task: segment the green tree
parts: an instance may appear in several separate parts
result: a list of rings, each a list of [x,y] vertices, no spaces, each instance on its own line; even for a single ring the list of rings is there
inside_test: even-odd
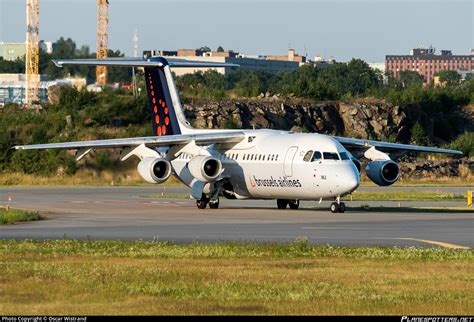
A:
[[[400,82],[402,86],[402,87],[406,88],[412,86],[419,86],[421,87],[423,83],[423,76],[414,71],[401,71],[400,74]]]
[[[412,126],[411,133],[411,139],[415,144],[419,145],[423,145],[428,144],[428,140],[424,129],[420,123],[418,122],[417,121],[413,127]]]
[[[220,45],[217,49],[217,52],[224,52],[224,48],[221,46]]]
[[[0,57],[0,73],[15,73],[13,74],[20,73],[24,73],[25,71],[25,57],[19,58],[14,61],[12,61],[4,60],[3,57]]]
[[[457,71],[453,70],[443,70],[436,73],[435,76],[439,76],[439,78],[440,82],[445,84],[448,86],[454,86],[459,85],[461,78],[461,76]]]

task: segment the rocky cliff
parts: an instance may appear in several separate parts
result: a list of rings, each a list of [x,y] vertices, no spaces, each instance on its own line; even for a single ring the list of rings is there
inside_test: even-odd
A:
[[[409,143],[411,138],[411,129],[417,121],[423,126],[430,140],[435,143],[442,143],[441,139],[435,136],[433,129],[435,122],[433,116],[430,117],[419,108],[415,107],[404,108],[380,101],[374,100],[369,100],[350,102],[317,102],[296,100],[292,101],[269,100],[247,100],[191,101],[184,104],[185,114],[196,128],[266,128],[340,135],[361,138]],[[460,133],[467,129],[472,129],[474,122],[471,114],[462,112],[461,108],[458,112],[453,112],[459,120],[455,134]]]

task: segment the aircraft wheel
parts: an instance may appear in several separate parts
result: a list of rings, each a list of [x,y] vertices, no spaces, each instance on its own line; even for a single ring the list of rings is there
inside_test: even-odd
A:
[[[288,205],[288,201],[283,199],[277,199],[277,205],[278,209],[286,209],[287,205]]]
[[[289,201],[289,205],[290,209],[298,209],[299,207],[299,200],[291,200],[293,201]]]
[[[215,201],[217,202],[210,202],[209,204],[209,208],[214,209],[218,209],[219,207],[219,200]]]
[[[339,211],[340,213],[344,213],[345,211],[345,203],[341,202],[339,206]]]
[[[209,200],[205,194],[203,193],[201,198],[200,200],[196,200],[197,207],[200,209],[205,209],[207,205],[209,202]]]
[[[332,213],[337,213],[339,210],[339,206],[336,202],[332,202],[334,203],[331,203],[330,209]]]
[[[196,204],[199,209],[205,209],[207,205],[207,200],[206,200],[200,199],[202,200],[196,200]]]

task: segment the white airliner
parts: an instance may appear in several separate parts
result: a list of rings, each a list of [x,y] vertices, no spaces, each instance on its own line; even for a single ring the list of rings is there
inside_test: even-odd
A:
[[[77,162],[94,149],[109,148],[120,148],[122,161],[134,156],[139,157],[138,172],[145,181],[158,184],[163,183],[172,175],[192,189],[191,194],[200,209],[208,207],[215,209],[219,207],[219,197],[223,196],[229,199],[276,199],[278,208],[283,209],[288,206],[292,209],[298,209],[300,200],[334,200],[330,208],[333,213],[345,211],[345,205],[339,198],[351,193],[360,185],[361,164],[358,159],[363,156],[369,160],[366,170],[367,176],[378,185],[387,186],[396,182],[400,175],[400,167],[390,158],[408,152],[420,152],[462,154],[460,151],[339,137],[310,133],[295,133],[286,131],[262,129],[252,130],[206,130],[194,129],[186,119],[181,106],[170,68],[189,67],[237,67],[237,65],[222,63],[196,62],[154,57],[147,60],[113,59],[97,60],[68,60],[54,61],[60,67],[65,64],[140,67],[144,68],[154,136],[143,137],[16,146],[15,149],[75,149]]]

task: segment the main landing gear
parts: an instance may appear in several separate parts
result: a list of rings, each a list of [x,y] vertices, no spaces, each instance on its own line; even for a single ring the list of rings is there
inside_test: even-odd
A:
[[[288,205],[291,208],[289,209],[294,209],[294,210],[299,208],[299,200],[291,200],[281,199],[277,199],[277,205],[278,209],[286,209]]]
[[[201,209],[205,209],[209,203],[209,208],[212,209],[218,209],[219,207],[219,199],[210,200],[206,195],[206,194],[203,193],[201,199],[197,200],[196,201],[197,208]]]
[[[340,196],[338,196],[335,202],[331,203],[330,209],[332,213],[344,213],[345,211],[345,204],[344,202],[340,202]]]

